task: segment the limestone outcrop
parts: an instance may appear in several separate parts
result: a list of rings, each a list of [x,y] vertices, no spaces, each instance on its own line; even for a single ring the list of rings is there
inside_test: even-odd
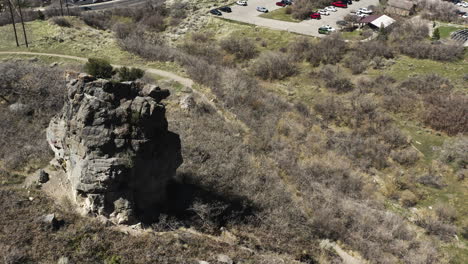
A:
[[[119,223],[129,223],[134,221],[135,217],[155,208],[164,201],[167,184],[182,162],[180,140],[178,135],[168,131],[168,125],[165,115],[165,106],[160,102],[169,95],[169,91],[137,82],[118,83],[81,74],[68,74],[68,93],[66,102],[60,114],[52,119],[47,130],[47,139],[55,155],[54,163],[65,171],[76,201],[87,213],[107,216]]]

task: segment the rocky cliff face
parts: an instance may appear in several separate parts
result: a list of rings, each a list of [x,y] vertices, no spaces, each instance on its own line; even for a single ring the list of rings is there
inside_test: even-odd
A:
[[[159,102],[169,95],[169,91],[133,82],[117,83],[101,79],[97,80],[90,76],[71,74],[69,78],[67,99],[60,115],[52,118],[47,131],[47,139],[55,155],[55,162],[66,171],[75,199],[87,213],[108,216],[120,223],[128,223],[133,221],[136,215],[140,215],[149,210],[153,210],[160,203],[164,201],[166,185],[182,162],[180,140],[177,134],[168,131],[164,105]]]

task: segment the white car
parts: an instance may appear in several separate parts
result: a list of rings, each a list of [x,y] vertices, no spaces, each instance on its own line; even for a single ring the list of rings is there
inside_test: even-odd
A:
[[[247,6],[247,1],[237,1],[236,4],[242,6]]]
[[[325,7],[324,10],[327,11],[331,12],[335,12],[338,10],[336,8],[332,6],[327,6],[329,7]]]
[[[323,25],[322,28],[326,28],[329,32],[333,32],[337,30],[336,29],[328,25]]]
[[[468,14],[466,14],[462,16],[462,18],[467,19],[468,19]]]
[[[318,13],[320,13],[322,15],[326,15],[327,16],[331,14],[327,11],[323,9],[321,10],[319,10]]]
[[[361,18],[369,16],[367,15],[369,14],[365,14],[363,13],[357,12],[355,15]]]
[[[260,12],[267,13],[268,11],[268,9],[264,7],[257,7],[256,10]]]
[[[357,12],[359,13],[366,14],[372,14],[373,12],[373,11],[366,8],[359,8]]]

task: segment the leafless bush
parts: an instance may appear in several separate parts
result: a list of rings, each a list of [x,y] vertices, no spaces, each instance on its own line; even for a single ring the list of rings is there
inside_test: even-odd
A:
[[[144,58],[155,61],[174,61],[178,56],[179,52],[173,48],[169,46],[163,41],[151,41],[147,40],[141,35],[137,32],[130,35],[124,39],[120,40],[119,44],[123,49],[138,55]]]
[[[274,52],[265,52],[257,59],[253,65],[252,69],[255,75],[256,75],[263,79],[271,79],[269,80],[278,79],[283,79],[290,76],[294,75],[297,71],[297,67],[287,55],[282,53]]]
[[[426,109],[423,117],[425,124],[437,130],[443,131],[450,135],[455,135],[459,133],[464,133],[468,132],[468,109],[466,106],[468,103],[468,96],[461,94],[431,94],[425,97],[425,105]]]
[[[457,227],[449,223],[445,223],[439,219],[436,215],[430,214],[428,214],[423,216],[416,222],[416,223],[427,230],[426,231],[428,234],[437,236],[443,240],[445,241],[449,241],[453,238],[457,231]]]
[[[166,29],[165,18],[161,15],[158,13],[151,15],[147,15],[140,21],[139,25],[146,27],[147,27],[148,30],[152,31],[161,32],[165,30]]]
[[[66,18],[62,17],[53,17],[52,19],[51,17],[51,22],[61,27],[71,27],[72,25]]]
[[[412,165],[418,161],[419,159],[419,155],[417,151],[411,148],[407,148],[402,150],[392,151],[391,156],[392,159],[399,163],[399,164],[409,166],[407,165]]]
[[[123,23],[117,23],[113,26],[113,30],[115,33],[116,38],[122,40],[128,37],[132,34],[135,29],[131,24]]]
[[[311,49],[312,45],[308,37],[297,37],[288,47],[289,55],[297,61],[303,61],[306,57],[306,53]]]
[[[258,53],[255,44],[251,39],[243,37],[239,37],[232,35],[220,41],[221,48],[230,53],[234,55],[237,59],[242,60],[250,59],[255,57]]]
[[[343,39],[340,34],[334,34],[322,39],[317,43],[311,46],[307,53],[306,58],[312,65],[317,66],[321,63],[326,64],[335,64],[341,61],[346,53],[347,49],[347,44]]]
[[[443,146],[441,150],[439,158],[445,163],[454,164],[457,169],[462,169],[468,167],[468,137],[464,136],[459,136],[452,139],[445,141]]]
[[[454,21],[457,17],[456,10],[457,10],[456,6],[449,2],[445,2],[440,0],[418,0],[418,8],[421,9],[422,17],[429,20],[437,20],[449,22]]]
[[[413,77],[411,77],[404,81],[400,84],[400,88],[404,88],[409,90],[414,91],[420,94],[443,93],[450,91],[453,87],[449,80],[436,74],[431,74],[427,75],[420,75]]]
[[[439,189],[443,188],[445,185],[443,182],[442,177],[435,172],[433,171],[429,171],[429,172],[422,176],[417,179],[418,182],[424,185]]]
[[[62,71],[45,67],[32,66],[26,63],[20,62],[14,63],[0,63],[0,70],[1,74],[0,83],[0,101],[2,100],[7,104],[2,104],[0,114],[2,122],[0,129],[0,158],[7,167],[13,169],[22,169],[25,164],[32,161],[38,165],[47,161],[50,157],[50,152],[45,139],[45,130],[51,117],[61,109],[64,99],[64,90],[65,85]]]
[[[440,221],[451,223],[455,221],[457,217],[457,213],[455,208],[448,204],[440,203],[439,203],[434,206],[434,210],[436,214],[436,215]]]

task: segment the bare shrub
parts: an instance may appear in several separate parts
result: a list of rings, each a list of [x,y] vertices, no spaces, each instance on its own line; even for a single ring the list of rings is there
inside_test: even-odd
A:
[[[434,171],[430,170],[430,171],[417,179],[418,182],[424,185],[439,189],[443,188],[445,185],[441,176],[439,175]]]
[[[141,20],[139,24],[143,26],[147,27],[147,29],[152,31],[161,32],[165,30],[166,29],[165,18],[161,15],[158,13],[151,15],[147,15]]]
[[[61,109],[64,99],[64,90],[65,85],[62,71],[45,67],[40,67],[21,62],[10,63],[0,63],[0,70],[1,74],[0,83],[0,99],[7,102],[1,105],[0,118],[2,122],[0,129],[0,159],[8,169],[22,169],[29,162],[33,161],[35,167],[48,161],[51,155],[48,145],[45,139],[45,130],[51,117]],[[22,112],[21,108],[30,110],[23,111]],[[15,107],[8,107],[15,104]]]
[[[468,137],[464,136],[459,136],[452,139],[446,140],[443,145],[441,151],[439,155],[440,160],[446,163],[455,165],[456,169],[462,169],[468,167]]]
[[[437,236],[441,239],[445,241],[449,241],[453,238],[457,231],[457,227],[449,223],[445,223],[439,219],[436,215],[430,214],[428,214],[421,217],[420,218],[416,223],[422,227],[426,229],[426,231],[428,234]]]
[[[132,34],[135,29],[133,26],[133,25],[125,23],[116,23],[112,28],[115,33],[115,35],[117,38],[122,40],[128,37]]]
[[[405,190],[401,193],[400,197],[400,201],[404,207],[410,207],[415,206],[419,199],[418,198],[414,193],[409,190]]]
[[[302,61],[306,58],[306,54],[308,53],[312,46],[312,44],[309,39],[310,38],[304,37],[298,37],[288,46],[289,56],[291,56],[296,61]]]
[[[123,49],[138,55],[144,58],[155,61],[174,61],[180,52],[171,47],[167,45],[164,41],[160,40],[146,40],[144,36],[136,32],[121,40],[120,39],[119,44]]]
[[[338,93],[344,93],[352,91],[354,89],[354,85],[351,81],[350,79],[342,77],[335,77],[335,78],[328,80],[326,80],[326,87]]]
[[[52,17],[50,21],[55,24],[61,27],[72,27],[72,25],[66,18],[62,17]]]
[[[282,53],[276,52],[265,52],[257,59],[253,65],[252,69],[255,75],[256,75],[263,79],[267,79],[271,80],[276,79],[283,79],[287,77],[291,76],[297,73],[297,67],[287,55]]]
[[[429,20],[437,20],[444,21],[448,22],[456,20],[457,16],[456,11],[457,10],[456,6],[448,2],[444,2],[440,0],[418,0],[418,8],[421,9],[422,17]]]
[[[317,66],[321,63],[326,64],[335,64],[341,61],[346,53],[347,49],[347,45],[346,43],[340,34],[334,34],[320,40],[320,42],[316,43],[310,47],[307,53],[306,58],[312,65]]]
[[[468,108],[466,107],[468,103],[468,96],[461,94],[431,94],[425,97],[425,110],[423,117],[425,124],[437,130],[445,132],[450,135],[455,135],[459,133],[468,133]]]
[[[434,93],[447,92],[453,89],[453,86],[449,80],[436,74],[429,74],[427,75],[420,75],[413,77],[408,78],[399,85],[400,88],[404,88],[409,90],[414,91],[420,94],[427,94]]]
[[[391,158],[397,162],[402,165],[406,165],[407,166],[415,164],[419,159],[419,153],[415,150],[412,148],[407,148],[402,150],[392,151],[391,156]]]
[[[434,207],[434,212],[435,210],[436,215],[440,221],[451,223],[455,221],[457,217],[457,214],[456,209],[448,204],[441,203],[437,203]]]
[[[221,48],[230,53],[235,55],[238,60],[244,60],[254,58],[258,54],[258,50],[256,48],[255,43],[251,39],[243,37],[239,37],[232,35],[220,41]]]

